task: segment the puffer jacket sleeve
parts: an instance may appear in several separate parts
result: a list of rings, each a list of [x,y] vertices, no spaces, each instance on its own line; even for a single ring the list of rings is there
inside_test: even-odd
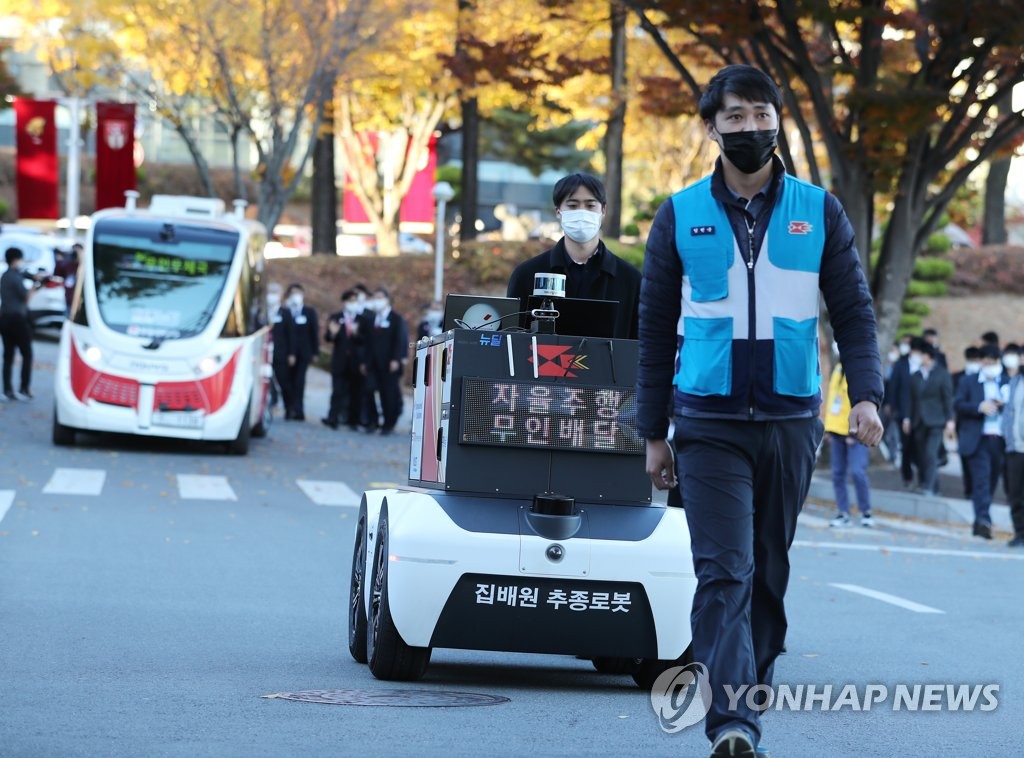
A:
[[[839,348],[842,363],[845,368],[851,405],[867,400],[881,407],[884,393],[884,385],[877,336],[877,327],[870,290],[857,251],[853,229],[839,201],[830,193],[826,193],[825,200],[826,240],[819,280],[835,338]]]
[[[646,439],[663,439],[667,437],[677,343],[677,329],[681,308],[682,264],[675,245],[675,221],[672,201],[668,200],[658,210],[648,238],[642,273],[639,308],[639,361],[637,375],[637,426],[640,436]]]

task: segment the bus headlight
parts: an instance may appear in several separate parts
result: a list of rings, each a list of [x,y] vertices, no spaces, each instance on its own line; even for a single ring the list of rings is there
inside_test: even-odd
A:
[[[199,373],[204,374],[212,374],[217,370],[221,362],[220,356],[207,356],[200,360],[198,367]]]
[[[84,351],[84,356],[87,361],[92,364],[98,364],[102,359],[102,350],[98,347],[94,345],[86,345]]]

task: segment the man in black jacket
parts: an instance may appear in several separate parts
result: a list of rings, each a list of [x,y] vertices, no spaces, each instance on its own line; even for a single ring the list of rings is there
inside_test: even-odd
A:
[[[973,535],[987,539],[992,539],[990,509],[994,492],[1002,469],[1005,453],[1004,431],[1001,417],[1009,396],[1000,360],[1000,350],[996,345],[988,344],[981,347],[980,370],[976,376],[966,376],[959,382],[953,403],[959,420],[959,451],[966,470],[970,472],[972,504],[974,508]]]
[[[911,344],[910,365],[911,371],[909,397],[909,416],[903,419],[904,432],[912,435],[917,457],[922,494],[938,495],[938,448],[945,430],[952,432],[954,428],[952,384],[948,371],[935,360],[935,347],[922,338],[914,338]]]
[[[11,247],[5,251],[5,260],[8,267],[0,279],[0,334],[3,346],[2,374],[4,398],[9,399],[27,400],[32,397],[30,389],[33,356],[32,345],[32,333],[28,309],[28,292],[25,285],[27,280],[39,279],[23,272],[23,253],[20,248]],[[21,353],[20,389],[16,392],[13,387],[12,376],[15,349]]]
[[[304,289],[300,283],[291,284],[286,293],[285,308],[289,311],[290,320],[287,339],[287,353],[288,381],[291,394],[291,406],[286,405],[286,420],[305,421],[304,402],[305,378],[309,364],[315,359],[319,351],[319,330],[317,312],[311,307],[304,304]]]
[[[507,289],[507,296],[520,298],[521,310],[526,310],[528,299],[534,292],[534,278],[537,273],[556,273],[566,275],[566,297],[618,301],[613,337],[635,339],[637,335],[637,310],[641,274],[635,267],[614,255],[599,238],[600,231],[606,208],[605,188],[600,180],[590,174],[576,173],[559,179],[553,190],[553,203],[565,236],[552,248],[518,265],[511,275]]]
[[[823,295],[848,382],[850,435],[869,446],[877,445],[883,432],[878,414],[883,388],[872,301],[850,224],[837,198],[788,174],[775,152],[783,95],[768,75],[754,67],[737,65],[723,68],[709,81],[698,106],[708,136],[722,152],[712,175],[674,194],[656,213],[647,244],[640,299],[637,430],[646,441],[646,469],[655,487],[665,491],[680,481],[697,581],[691,614],[693,658],[706,666],[712,697],[704,725],[715,756],[754,756],[762,735],[759,709],[727,695],[744,687],[771,686],[775,660],[783,648],[787,627],[784,599],[790,572],[788,550],[794,538],[797,517],[809,489],[823,426],[819,417],[821,374],[818,364],[819,298]],[[669,447],[666,408],[674,401],[676,458]]]
[[[332,345],[331,371],[332,389],[328,414],[321,422],[334,430],[343,423],[353,431],[359,426],[363,399],[360,366],[362,362],[362,339],[359,334],[360,316],[362,309],[359,303],[358,291],[353,288],[345,291],[342,296],[343,309],[328,318],[324,340]]]
[[[382,435],[391,434],[403,408],[400,382],[409,347],[409,338],[406,323],[401,315],[392,310],[389,292],[384,287],[377,287],[369,301],[371,309],[363,316],[364,342],[362,373],[366,380],[364,393],[365,401],[365,424],[369,432],[379,429]],[[380,408],[377,403],[376,395],[380,397]]]

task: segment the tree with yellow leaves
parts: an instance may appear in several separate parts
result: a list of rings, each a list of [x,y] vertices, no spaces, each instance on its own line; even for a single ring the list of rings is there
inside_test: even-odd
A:
[[[257,155],[258,219],[272,228],[297,184],[311,152],[321,104],[330,94],[330,83],[353,55],[385,38],[396,19],[406,16],[412,1],[399,0],[97,0],[46,0],[18,12],[36,29],[33,39],[70,92],[87,95],[101,88],[123,88],[127,96],[142,101],[165,117],[182,137],[208,190],[212,191],[208,170],[195,138],[194,125],[198,116],[215,118],[228,130],[236,150],[251,148]],[[245,192],[236,159],[237,192]]]
[[[435,9],[426,9],[396,24],[390,39],[356,61],[338,80],[339,91],[335,125],[344,157],[347,184],[361,203],[376,232],[378,255],[398,255],[399,208],[427,154],[430,141],[444,113],[453,105],[454,82],[437,57],[453,45],[454,11],[447,13],[444,4],[437,3]]]

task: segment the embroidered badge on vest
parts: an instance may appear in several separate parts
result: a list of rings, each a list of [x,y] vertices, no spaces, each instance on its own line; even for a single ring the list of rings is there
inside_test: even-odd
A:
[[[692,236],[715,235],[715,226],[711,225],[703,225],[701,226],[697,226],[691,227],[690,234]]]
[[[810,233],[813,231],[813,227],[811,223],[806,221],[790,221],[788,227],[788,234],[805,235]]]

